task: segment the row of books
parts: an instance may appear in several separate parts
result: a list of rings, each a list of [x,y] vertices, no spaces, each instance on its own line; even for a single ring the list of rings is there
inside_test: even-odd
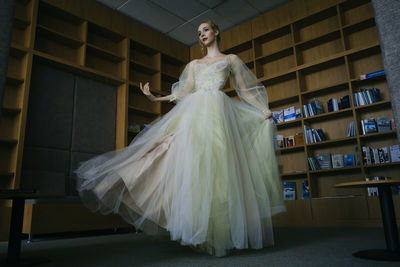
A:
[[[354,97],[356,105],[356,106],[360,106],[370,104],[381,101],[382,100],[381,98],[380,89],[376,88],[366,89],[364,88],[359,90],[361,91],[359,92],[354,93]]]
[[[279,148],[284,148],[302,145],[304,145],[304,141],[303,134],[304,133],[300,132],[298,133],[297,133],[293,136],[289,136],[277,135],[275,136],[276,142],[276,147]]]
[[[294,120],[296,119],[300,119],[301,117],[300,109],[299,109],[294,106],[293,106],[286,108],[286,109],[274,111],[272,113],[273,119],[275,123],[281,123]]]
[[[296,186],[296,182],[292,182],[286,181],[287,182],[283,182],[283,192],[284,200],[296,200],[297,191]],[[301,199],[308,199],[310,198],[309,189],[309,185],[307,180],[303,180],[302,182],[302,186]]]
[[[317,154],[315,158],[313,157],[309,157],[308,160],[310,170],[316,170],[336,168],[351,167],[358,165],[359,165],[358,154],[340,154],[320,153],[322,154]]]
[[[321,102],[316,98],[312,99],[309,104],[306,104],[302,106],[304,117],[308,117],[317,115],[325,113],[324,112],[323,106]],[[340,97],[340,102],[336,99],[335,98],[329,99],[327,103],[328,111],[329,112],[337,111],[343,109],[350,108],[351,106],[351,100],[349,95],[345,95],[345,96]]]
[[[309,144],[323,141],[327,140],[327,136],[325,134],[322,129],[311,129],[310,127],[306,126],[304,126],[305,134],[305,138],[306,144]]]
[[[389,120],[388,118],[384,117],[377,117],[376,120],[372,118],[361,120],[362,132],[364,134],[368,134],[372,133],[379,132],[394,130],[395,126],[394,119]]]
[[[355,136],[355,132],[354,121],[353,121],[349,123],[348,131],[347,133],[347,137],[351,137]]]
[[[389,147],[373,148],[375,147],[363,146],[362,149],[363,163],[366,165],[377,164],[395,162],[400,162],[400,154],[399,145],[393,145]]]
[[[338,102],[338,100],[334,98],[328,100],[327,104],[328,108],[328,112],[332,112],[337,111],[343,109],[350,108],[351,106],[351,102],[349,94],[344,96],[340,97],[340,102]]]
[[[323,107],[320,101],[316,98],[312,99],[309,104],[306,104],[302,106],[304,117],[308,117],[317,115],[325,113],[324,112]]]

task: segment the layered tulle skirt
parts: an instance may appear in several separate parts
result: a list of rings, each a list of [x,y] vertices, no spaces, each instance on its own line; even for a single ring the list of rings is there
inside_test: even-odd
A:
[[[270,120],[264,120],[264,114],[243,102],[233,100],[220,91],[206,91],[202,90],[188,95],[169,112],[138,134],[128,147],[115,151],[109,152],[82,163],[76,171],[78,178],[78,190],[83,202],[94,211],[100,211],[106,214],[112,212],[120,214],[127,222],[146,232],[154,232],[159,226],[168,231],[172,240],[177,240],[183,244],[197,247],[218,256],[224,256],[229,249],[259,248],[273,244],[271,216],[284,210],[280,180],[273,140],[276,125]]]

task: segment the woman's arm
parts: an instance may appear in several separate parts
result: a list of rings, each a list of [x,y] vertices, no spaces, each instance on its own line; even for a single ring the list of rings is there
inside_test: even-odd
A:
[[[140,88],[143,93],[147,96],[149,100],[153,102],[160,101],[172,101],[170,100],[174,97],[171,95],[169,95],[161,97],[157,97],[153,95],[150,91],[150,87],[148,81],[146,84],[142,85],[141,81],[140,84]]]
[[[237,93],[240,98],[244,101],[258,109],[265,115],[265,120],[272,118],[272,113],[269,109],[268,104],[268,98],[265,86],[259,82],[256,77],[236,55],[231,54],[227,57],[229,57],[230,62],[232,71],[231,76],[233,86]]]

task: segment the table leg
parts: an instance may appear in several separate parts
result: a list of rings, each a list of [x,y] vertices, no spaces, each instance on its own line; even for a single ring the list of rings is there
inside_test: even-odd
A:
[[[11,219],[10,226],[10,233],[8,245],[8,250],[7,263],[13,265],[18,265],[20,262],[21,240],[23,222],[24,208],[25,200],[22,198],[17,198],[13,200]]]
[[[398,230],[396,220],[393,203],[391,187],[389,186],[382,186],[378,187],[381,210],[384,229],[387,248],[390,251],[399,251],[399,243]]]
[[[375,249],[360,251],[352,254],[353,256],[361,258],[368,259],[388,261],[400,261],[399,239],[397,226],[392,196],[391,185],[382,185],[378,187],[380,204],[383,224],[387,249]]]

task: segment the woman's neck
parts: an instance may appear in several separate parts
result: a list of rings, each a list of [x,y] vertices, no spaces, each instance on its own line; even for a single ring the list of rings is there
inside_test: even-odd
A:
[[[207,47],[207,53],[206,57],[209,58],[211,58],[223,56],[223,55],[220,51],[218,45],[218,44],[216,41],[214,42]]]

